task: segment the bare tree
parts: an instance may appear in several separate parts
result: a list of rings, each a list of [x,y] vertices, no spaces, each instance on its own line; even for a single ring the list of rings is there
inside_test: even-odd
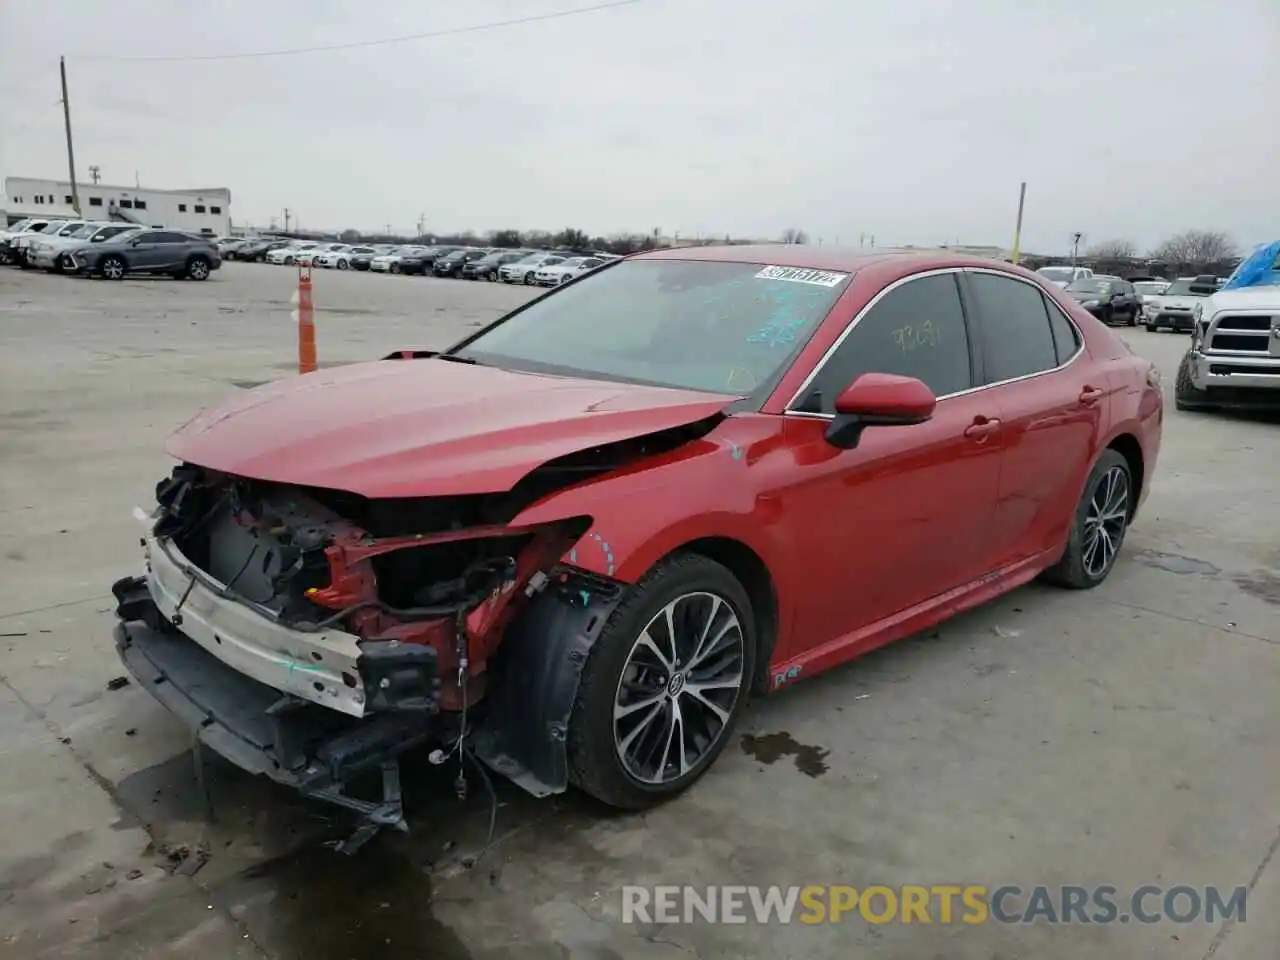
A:
[[[1189,230],[1169,238],[1152,251],[1152,257],[1169,263],[1184,264],[1209,264],[1228,260],[1238,255],[1237,247],[1225,233],[1214,231]]]
[[[1095,244],[1089,247],[1085,255],[1094,260],[1117,261],[1130,259],[1136,257],[1137,253],[1136,245],[1132,241],[1125,239],[1112,239]]]
[[[782,232],[782,242],[786,244],[807,244],[809,240],[808,235],[802,230],[798,228],[788,228]]]

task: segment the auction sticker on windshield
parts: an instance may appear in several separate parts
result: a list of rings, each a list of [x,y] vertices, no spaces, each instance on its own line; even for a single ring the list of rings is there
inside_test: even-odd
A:
[[[775,266],[766,266],[755,275],[755,279],[768,279],[813,284],[831,288],[837,286],[847,278],[848,274],[813,269]]]

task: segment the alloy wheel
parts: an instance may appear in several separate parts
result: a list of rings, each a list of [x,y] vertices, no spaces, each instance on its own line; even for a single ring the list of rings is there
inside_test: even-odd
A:
[[[206,279],[209,273],[209,269],[208,265],[205,261],[197,259],[190,264],[189,271],[189,276],[195,280],[202,280]]]
[[[102,265],[102,272],[105,277],[112,280],[119,280],[123,278],[124,274],[124,266],[123,262],[116,258],[112,257],[107,259]]]
[[[637,781],[652,785],[667,784],[689,774],[716,745],[724,734],[745,682],[743,627],[732,606],[715,593],[698,592],[681,595],[659,610],[637,637],[622,670],[613,704],[614,749],[626,772]]]
[[[1126,471],[1119,466],[1113,466],[1102,475],[1094,489],[1084,521],[1083,552],[1083,567],[1089,577],[1098,578],[1105,574],[1115,559],[1128,520],[1130,480]]]

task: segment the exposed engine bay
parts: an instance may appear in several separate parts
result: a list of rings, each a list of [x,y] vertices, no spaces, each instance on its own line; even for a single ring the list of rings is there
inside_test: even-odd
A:
[[[517,756],[530,718],[520,718],[520,703],[502,704],[500,727],[488,726],[482,704],[497,674],[507,687],[501,699],[519,700],[520,656],[538,656],[575,637],[573,628],[546,642],[533,639],[528,608],[537,600],[561,609],[556,618],[598,604],[615,603],[622,586],[557,564],[591,523],[586,516],[528,528],[507,525],[514,508],[511,496],[372,501],[347,494],[230,476],[184,464],[158,485],[151,529],[142,542],[147,558],[147,576],[123,579],[114,586],[121,621],[116,638],[123,660],[160,701],[198,727],[201,736],[234,763],[364,813],[367,826],[403,825],[394,763],[400,753],[426,741],[445,743],[461,757],[463,741],[494,768],[539,794],[563,788],[557,762],[548,778],[537,775],[538,759]],[[381,803],[356,800],[342,792],[348,780],[381,765],[386,783]],[[508,631],[517,638],[504,658],[497,656]],[[509,631],[513,617],[522,612],[525,626]],[[598,605],[589,619],[596,630],[602,621]]]
[[[459,793],[464,792],[466,762],[489,767],[538,797],[567,788],[566,731],[584,664],[595,640],[628,588],[617,580],[560,562],[593,525],[590,516],[571,516],[530,525],[517,521],[524,510],[554,492],[681,448],[709,432],[724,416],[719,414],[563,455],[542,463],[505,492],[402,498],[372,498],[338,490],[252,478],[184,462],[156,486],[156,509],[144,519],[145,574],[116,581],[116,649],[141,686],[195,730],[197,739],[239,766],[359,813],[363,823],[345,849],[352,852],[382,825],[406,829],[400,799],[398,757],[419,744],[437,743],[432,762],[457,762]],[[381,770],[382,800],[359,799],[348,791],[355,778]]]

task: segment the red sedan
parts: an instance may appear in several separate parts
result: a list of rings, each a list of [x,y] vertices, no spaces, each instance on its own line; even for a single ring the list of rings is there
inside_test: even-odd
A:
[[[858,256],[793,245],[652,251],[611,264],[536,299],[440,354],[421,351],[264,385],[194,418],[168,444],[181,465],[160,485],[146,537],[147,574],[117,582],[119,652],[138,680],[235,763],[330,800],[356,775],[379,765],[392,780],[398,753],[420,742],[439,742],[461,767],[467,755],[540,795],[575,785],[614,805],[637,808],[683,789],[706,771],[724,745],[746,698],[827,669],[1040,577],[1071,588],[1092,588],[1107,578],[1157,464],[1163,409],[1157,370],[1056,287],[1013,265],[945,255],[885,252]],[[398,793],[390,779],[386,802],[359,808],[375,823],[396,821]]]

